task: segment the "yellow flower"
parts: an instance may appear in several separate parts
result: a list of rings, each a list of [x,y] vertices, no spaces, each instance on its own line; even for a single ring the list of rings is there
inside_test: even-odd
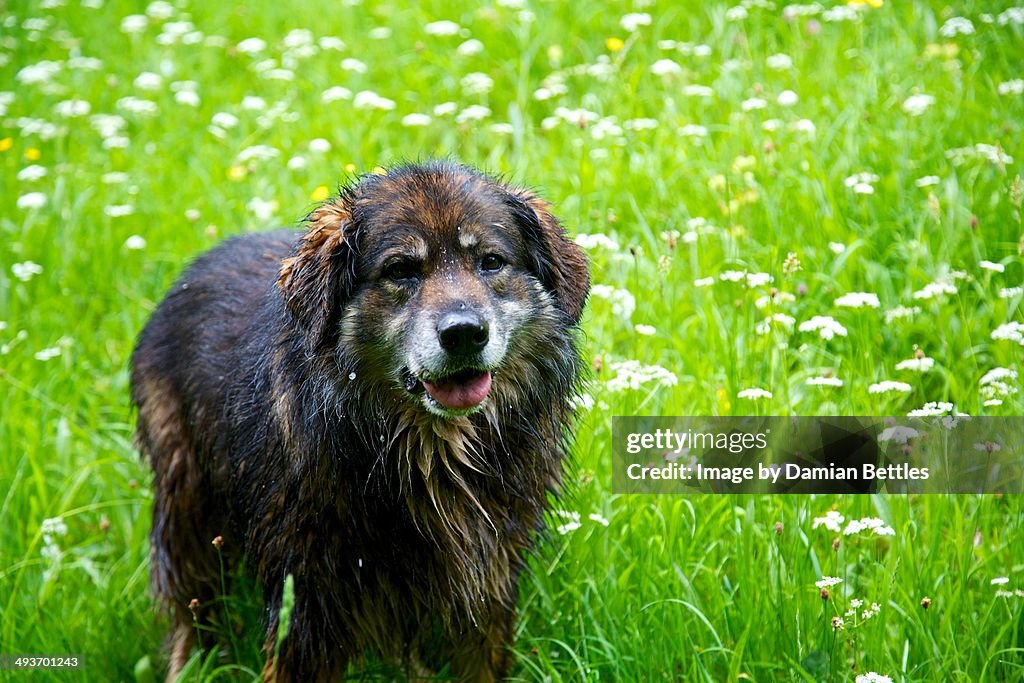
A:
[[[375,175],[386,175],[387,171],[384,167],[380,166],[376,166],[373,170],[372,173]]]
[[[29,148],[25,150],[24,156],[27,161],[37,161],[41,156],[41,152],[36,148]]]
[[[245,167],[240,165],[234,165],[229,167],[227,171],[228,178],[233,181],[241,181],[246,177],[247,171]]]
[[[608,37],[605,42],[605,47],[611,52],[617,52],[624,48],[624,41],[617,37]]]
[[[356,171],[356,165],[352,163],[347,163],[344,168],[347,174],[354,174]]]
[[[329,194],[329,189],[326,185],[321,185],[316,188],[311,195],[311,199],[317,202],[321,202],[328,198]]]
[[[0,152],[5,152],[11,149],[13,145],[13,140],[11,137],[7,137],[0,140]]]
[[[718,408],[719,414],[727,414],[731,409],[731,403],[729,399],[728,394],[723,387],[719,387],[716,392],[716,397],[718,404]]]
[[[884,3],[884,0],[847,0],[847,4],[851,6],[861,6],[866,5],[872,8],[877,9],[882,7]]]

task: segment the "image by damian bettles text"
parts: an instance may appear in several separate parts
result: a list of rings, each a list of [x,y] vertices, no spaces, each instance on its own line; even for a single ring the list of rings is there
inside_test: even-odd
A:
[[[1024,417],[978,418],[964,415],[920,418],[872,417],[619,417],[613,418],[613,486],[618,493],[1024,493]]]

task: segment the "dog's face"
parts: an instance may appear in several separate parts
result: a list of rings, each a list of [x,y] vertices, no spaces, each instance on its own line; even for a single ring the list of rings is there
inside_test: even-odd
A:
[[[474,413],[487,404],[497,386],[523,381],[515,376],[532,354],[542,356],[545,329],[566,329],[577,324],[588,288],[586,259],[541,201],[529,193],[508,187],[462,166],[443,163],[403,167],[379,176],[369,176],[309,216],[311,227],[294,257],[285,262],[279,282],[291,310],[306,329],[313,347],[320,343],[344,356],[356,356],[374,389],[397,393],[438,416],[449,417]]]

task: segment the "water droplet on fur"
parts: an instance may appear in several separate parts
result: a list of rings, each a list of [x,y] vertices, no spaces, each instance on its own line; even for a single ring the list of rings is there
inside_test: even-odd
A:
[[[357,373],[353,372],[348,375],[349,380],[355,380],[356,378],[356,374]]]

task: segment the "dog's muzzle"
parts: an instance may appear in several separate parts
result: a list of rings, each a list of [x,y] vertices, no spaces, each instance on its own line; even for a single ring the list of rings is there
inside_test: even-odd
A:
[[[436,347],[443,357],[437,359],[443,370],[437,371],[428,370],[415,374],[408,369],[403,372],[402,380],[406,390],[415,395],[425,392],[424,401],[431,412],[464,414],[475,411],[486,399],[491,389],[492,376],[482,357],[490,339],[490,326],[486,318],[474,309],[463,307],[443,313],[437,318],[433,332],[436,336]]]

